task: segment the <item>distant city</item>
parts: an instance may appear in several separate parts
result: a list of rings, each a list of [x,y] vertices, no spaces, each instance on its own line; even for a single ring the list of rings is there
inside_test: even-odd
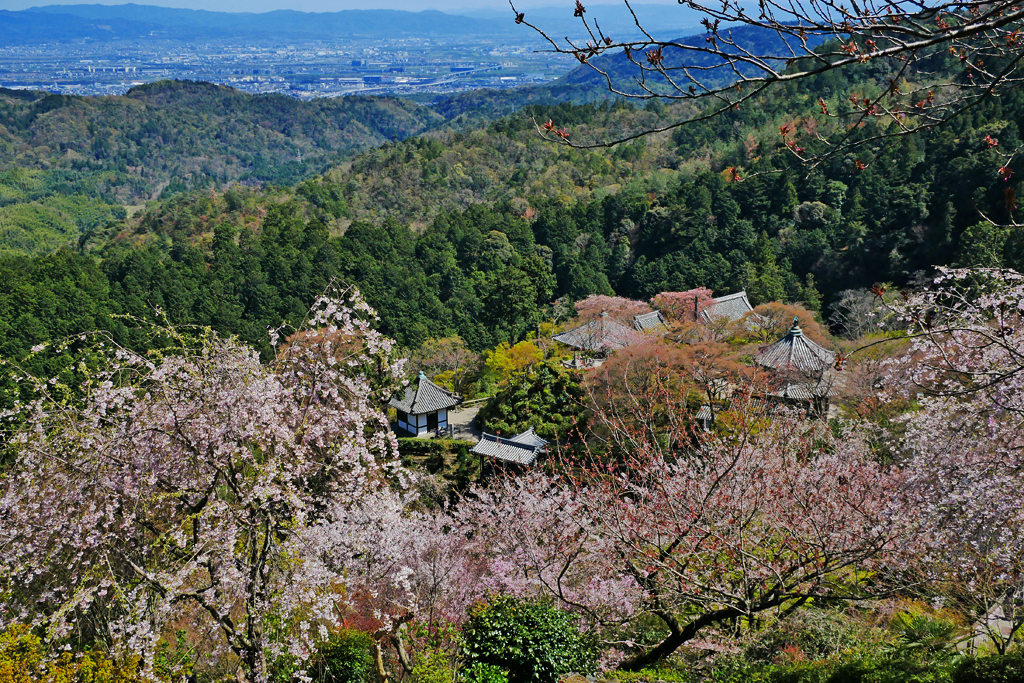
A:
[[[256,45],[225,41],[186,42],[155,40],[0,47],[0,86],[15,89],[27,88],[74,95],[120,95],[135,85],[166,79],[199,80],[222,84],[253,93],[279,93],[303,99],[361,94],[451,93],[484,87],[505,88],[553,80],[571,69],[575,63],[564,56],[534,53],[520,42],[483,39],[467,43],[462,40],[406,37],[392,39],[317,41]]]
[[[0,10],[0,87],[79,95],[117,95],[139,84],[166,79],[200,80],[227,85],[252,93],[279,93],[303,99],[361,94],[409,95],[458,92],[485,87],[502,88],[549,82],[579,65],[572,57],[543,51],[548,45],[529,28],[514,25],[510,11],[479,11],[476,16],[449,15],[434,11],[347,10],[317,14],[281,10],[262,14],[213,12],[130,5],[53,5],[16,12]],[[531,18],[558,36],[573,35],[579,44],[589,39],[566,7],[529,9]],[[640,4],[632,6],[651,26],[697,25],[685,8]],[[623,6],[600,6],[601,29],[639,38],[635,15]]]

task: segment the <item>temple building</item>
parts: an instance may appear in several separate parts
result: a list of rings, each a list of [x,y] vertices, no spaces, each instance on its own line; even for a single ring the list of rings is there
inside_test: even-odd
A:
[[[742,318],[753,309],[744,289],[739,292],[712,299],[700,314],[700,318],[705,322],[710,322],[715,318],[725,318],[731,322]]]
[[[669,329],[667,322],[662,314],[659,310],[654,310],[649,313],[634,316],[633,321],[633,326],[636,331],[643,333],[650,333],[665,332]]]
[[[835,395],[834,387],[836,376],[833,370],[836,359],[836,353],[826,349],[804,335],[796,317],[792,327],[782,339],[761,349],[755,357],[755,363],[771,371],[777,384],[765,397],[778,402],[807,406],[810,412],[822,417],[827,415],[830,397]]]
[[[470,451],[480,456],[492,459],[496,464],[526,467],[532,466],[536,461],[539,454],[546,451],[548,442],[537,435],[532,427],[530,429],[511,437],[503,437],[487,433],[483,434],[477,444]]]
[[[421,371],[415,385],[411,384],[405,388],[404,393],[401,397],[392,397],[388,404],[397,410],[397,424],[399,428],[416,436],[425,436],[448,428],[448,411],[462,403],[463,397],[438,386],[429,380]]]
[[[627,347],[643,340],[645,335],[668,331],[667,323],[661,312],[656,310],[649,313],[633,316],[631,325],[625,325],[611,318],[606,311],[597,318],[577,327],[553,336],[552,339],[580,351],[595,353],[602,353]]]

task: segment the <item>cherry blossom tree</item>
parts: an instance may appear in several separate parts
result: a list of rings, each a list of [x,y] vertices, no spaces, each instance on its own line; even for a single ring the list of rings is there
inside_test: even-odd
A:
[[[651,305],[662,312],[667,319],[676,322],[697,322],[700,318],[700,314],[712,304],[713,292],[709,289],[701,287],[681,292],[662,292],[652,298]]]
[[[929,575],[973,615],[982,619],[982,626],[998,650],[1004,651],[1024,625],[1024,512],[1019,503],[1024,484],[1024,275],[1006,270],[942,270],[934,285],[894,306],[899,322],[910,330],[910,351],[891,365],[890,385],[895,396],[914,400],[920,408],[905,416],[906,433],[899,445],[907,462],[909,492],[924,514],[930,542],[925,568]]]
[[[386,682],[390,677],[385,662],[385,653],[392,645],[399,663],[408,675],[412,673],[414,636],[407,627],[413,622],[434,639],[448,626],[459,625],[465,618],[471,604],[484,595],[485,588],[479,581],[484,566],[469,549],[466,535],[451,531],[458,525],[445,510],[431,511],[417,508],[414,486],[399,490],[385,487],[373,495],[334,503],[329,514],[317,524],[302,531],[301,540],[306,553],[300,566],[303,573],[323,577],[327,582],[343,574],[349,594],[344,608],[359,616],[361,625],[373,634],[379,679]],[[336,601],[339,596],[327,594]]]
[[[861,570],[879,566],[905,537],[906,513],[897,495],[904,477],[901,470],[879,466],[854,430],[837,436],[826,426],[783,411],[771,412],[752,400],[734,395],[732,409],[719,417],[719,428],[707,433],[678,416],[693,414],[684,396],[671,385],[651,380],[608,408],[597,411],[589,458],[566,462],[563,476],[536,474],[497,483],[462,511],[479,552],[490,559],[490,575],[507,590],[551,594],[594,624],[623,625],[643,616],[658,618],[668,634],[651,648],[628,642],[628,627],[623,632],[621,668],[640,669],[684,646],[706,644],[756,624],[763,615],[787,615],[808,603],[862,599],[886,590],[882,581],[864,582]],[[611,462],[605,455],[613,450],[622,456]]]
[[[578,318],[582,321],[594,320],[604,314],[616,322],[628,326],[632,325],[634,316],[651,312],[651,307],[647,303],[622,297],[617,297],[602,295],[592,295],[576,303],[575,308]]]
[[[304,659],[344,613],[343,603],[354,591],[344,566],[310,562],[320,538],[309,530],[336,523],[355,506],[372,506],[375,499],[389,500],[396,446],[380,407],[399,376],[402,364],[392,359],[392,342],[371,329],[375,314],[354,291],[341,298],[318,298],[304,331],[267,366],[251,348],[206,330],[191,338],[175,330],[157,330],[166,340],[165,350],[144,355],[102,341],[95,350],[104,361],[76,395],[65,399],[55,384],[40,381],[34,386],[40,398],[5,416],[19,424],[9,438],[15,462],[3,471],[0,499],[0,622],[29,621],[57,639],[78,628],[152,660],[155,644],[172,620],[194,618],[201,635],[237,657],[240,681],[264,681],[274,657],[287,653]]]

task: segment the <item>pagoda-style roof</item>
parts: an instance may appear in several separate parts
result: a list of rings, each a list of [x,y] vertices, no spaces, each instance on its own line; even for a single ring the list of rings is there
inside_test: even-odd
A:
[[[753,306],[750,303],[745,290],[741,290],[740,292],[712,299],[700,314],[702,319],[709,322],[714,318],[725,318],[731,321],[742,319],[744,315],[753,310]]]
[[[635,342],[637,338],[637,331],[610,318],[607,313],[602,313],[600,317],[570,330],[553,336],[554,340],[580,350],[591,351],[621,349]]]
[[[642,333],[661,331],[667,330],[667,323],[661,312],[657,310],[654,310],[649,313],[634,316],[633,321],[633,328]]]
[[[755,358],[757,364],[779,372],[796,371],[811,376],[819,376],[834,365],[835,353],[819,345],[804,335],[795,317],[793,325],[785,337],[759,351]]]
[[[404,394],[400,397],[392,397],[388,404],[399,410],[411,414],[421,414],[430,413],[455,407],[462,402],[463,397],[440,387],[429,380],[424,373],[420,372],[415,387],[411,384],[405,388]]]
[[[520,465],[530,466],[535,462],[539,453],[545,450],[548,442],[537,435],[532,427],[525,431],[512,437],[502,437],[484,432],[477,444],[471,449],[473,453]]]
[[[788,383],[773,391],[769,392],[769,395],[777,398],[788,399],[795,399],[809,401],[819,398],[830,398],[837,395],[830,377],[818,382]]]

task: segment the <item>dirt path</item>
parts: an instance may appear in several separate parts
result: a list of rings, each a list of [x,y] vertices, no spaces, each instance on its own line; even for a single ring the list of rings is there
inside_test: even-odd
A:
[[[450,424],[454,430],[454,437],[458,439],[471,440],[479,439],[481,432],[475,425],[475,419],[479,411],[482,406],[479,405],[468,408],[449,412],[448,419]]]

